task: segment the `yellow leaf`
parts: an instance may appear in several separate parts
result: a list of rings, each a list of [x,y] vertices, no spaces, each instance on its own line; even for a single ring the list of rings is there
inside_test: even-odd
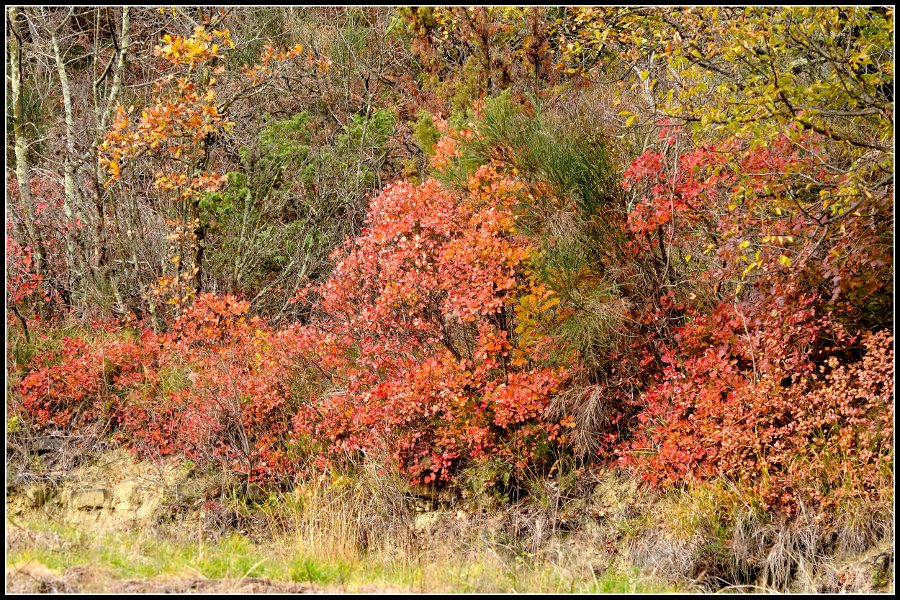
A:
[[[791,265],[791,260],[785,255],[781,255],[779,259],[779,263],[783,266],[786,267],[790,267]]]
[[[541,306],[541,310],[544,311],[548,310],[553,307],[557,305],[559,302],[559,297],[555,297],[550,299]]]

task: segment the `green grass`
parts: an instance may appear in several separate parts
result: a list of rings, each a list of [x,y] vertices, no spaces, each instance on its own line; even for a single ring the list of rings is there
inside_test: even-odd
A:
[[[316,556],[287,535],[261,546],[237,534],[225,536],[216,542],[192,543],[158,538],[139,533],[108,533],[92,535],[82,530],[44,522],[26,523],[27,530],[45,533],[36,539],[45,541],[7,551],[6,568],[35,563],[62,574],[70,567],[89,567],[101,570],[116,579],[145,579],[159,577],[199,577],[211,579],[234,579],[257,577],[351,590],[389,588],[413,591],[470,593],[483,592],[538,592],[587,593],[662,592],[675,590],[634,574],[609,570],[598,576],[591,570],[526,556],[504,561],[492,548],[456,556],[441,554],[396,558],[364,553],[350,559],[333,559]]]

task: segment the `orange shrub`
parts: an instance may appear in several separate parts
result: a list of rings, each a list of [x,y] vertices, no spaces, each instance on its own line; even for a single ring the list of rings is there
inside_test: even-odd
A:
[[[538,291],[527,275],[528,244],[514,233],[514,206],[522,189],[490,167],[482,167],[470,180],[466,195],[458,198],[430,180],[416,187],[404,181],[388,187],[372,202],[366,229],[337,253],[338,263],[330,279],[318,288],[324,315],[309,332],[309,354],[328,374],[325,393],[313,394],[294,419],[295,433],[322,441],[326,458],[336,460],[388,448],[400,468],[415,482],[449,481],[460,464],[490,456],[503,459],[513,469],[525,469],[561,435],[559,424],[544,418],[544,409],[565,378],[565,370],[553,367],[535,343],[519,344],[533,332],[518,328],[514,307],[521,298]],[[551,319],[553,303],[548,302],[542,314]]]

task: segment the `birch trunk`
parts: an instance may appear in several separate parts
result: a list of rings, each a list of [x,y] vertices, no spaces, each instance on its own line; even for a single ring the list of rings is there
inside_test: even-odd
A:
[[[63,99],[65,118],[66,142],[66,153],[64,163],[64,213],[68,222],[73,228],[65,234],[65,239],[67,254],[68,273],[71,280],[78,281],[82,279],[77,273],[78,269],[76,264],[75,245],[73,236],[76,231],[75,222],[78,192],[75,183],[75,165],[73,161],[75,157],[74,122],[69,81],[60,50],[59,42],[55,32],[50,35]]]
[[[21,40],[17,29],[18,10],[14,5],[7,8],[11,30],[9,38],[10,48],[10,72],[13,114],[15,169],[22,209],[23,225],[33,251],[36,273],[43,274],[44,263],[43,247],[34,223],[34,215],[29,175],[26,129],[22,99],[21,71],[22,67]]]

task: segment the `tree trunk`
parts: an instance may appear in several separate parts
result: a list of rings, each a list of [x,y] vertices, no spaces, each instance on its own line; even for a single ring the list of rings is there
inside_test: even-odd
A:
[[[39,238],[39,234],[35,226],[29,174],[27,143],[22,98],[21,72],[22,68],[21,39],[18,29],[18,8],[11,6],[7,8],[11,31],[9,38],[10,48],[10,65],[12,102],[13,106],[15,169],[22,209],[23,225],[35,258],[35,269],[37,274],[42,274],[44,265],[43,246]]]
[[[122,88],[122,76],[127,60],[127,55],[130,44],[130,7],[123,7],[118,53],[114,68],[111,62],[108,67],[98,79],[93,82],[93,90],[96,131],[92,146],[90,159],[94,167],[94,176],[96,184],[96,206],[98,214],[97,237],[95,241],[92,263],[92,267],[99,282],[100,270],[105,261],[105,248],[102,242],[103,232],[106,222],[103,204],[101,183],[103,176],[100,167],[98,149],[101,139],[104,135],[117,100]],[[109,93],[103,108],[99,97],[99,86],[108,74],[109,68],[113,68],[112,73],[113,78]],[[95,34],[95,39],[99,39],[99,35]],[[95,60],[98,55],[95,51]]]
[[[68,287],[71,289],[73,282],[81,282],[82,278],[77,272],[74,235],[77,233],[75,208],[79,205],[77,201],[78,192],[75,183],[75,165],[73,161],[75,157],[74,120],[69,82],[64,63],[61,54],[58,39],[54,31],[51,37],[58,75],[60,81],[64,107],[66,132],[66,153],[64,163],[64,212],[67,222],[71,229],[64,233],[67,253],[67,272],[69,279]]]

